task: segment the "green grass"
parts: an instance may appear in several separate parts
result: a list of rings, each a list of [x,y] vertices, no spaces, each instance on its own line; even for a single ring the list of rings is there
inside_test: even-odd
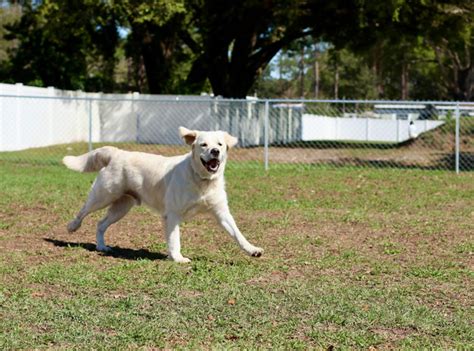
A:
[[[227,186],[231,208],[239,226],[250,241],[266,249],[261,259],[248,258],[208,217],[200,217],[182,226],[183,253],[192,259],[192,264],[180,265],[162,259],[166,251],[159,217],[139,207],[121,222],[111,228],[106,240],[115,248],[115,255],[104,255],[93,251],[95,223],[101,214],[89,217],[77,234],[68,235],[64,226],[81,205],[94,178],[94,174],[78,174],[58,166],[15,164],[3,161],[0,168],[0,349],[147,349],[326,349],[332,346],[339,349],[394,349],[474,349],[473,312],[473,222],[474,176],[471,172],[457,176],[450,172],[407,170],[275,166],[267,173],[244,163],[231,164],[227,172]]]

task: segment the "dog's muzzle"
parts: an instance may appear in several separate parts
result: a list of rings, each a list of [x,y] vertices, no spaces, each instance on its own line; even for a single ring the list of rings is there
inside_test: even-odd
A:
[[[220,165],[220,161],[216,158],[213,158],[207,161],[201,158],[201,161],[203,165],[209,173],[216,173],[218,170]]]

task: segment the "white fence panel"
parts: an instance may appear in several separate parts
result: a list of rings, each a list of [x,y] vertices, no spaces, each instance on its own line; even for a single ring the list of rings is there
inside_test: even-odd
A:
[[[396,142],[404,139],[399,139],[400,127],[398,120],[379,120],[366,118],[364,122],[367,126],[368,130],[367,137],[366,141],[383,142]],[[408,139],[408,128],[407,131],[405,140]]]
[[[364,118],[361,120],[353,118],[335,118],[335,122],[337,127],[337,140],[363,141],[367,141],[367,123]]]
[[[355,141],[378,142],[402,142],[410,139],[409,129],[410,123],[408,120],[391,120],[368,118],[351,118],[331,117],[308,114],[302,115],[302,141]],[[444,121],[418,120],[413,122],[418,134],[431,130],[442,125]]]
[[[144,101],[140,95],[140,101],[135,102],[135,122],[137,127],[136,141],[142,143],[179,144],[183,144],[178,132],[178,126],[184,126],[189,129],[206,130],[213,130],[213,121],[210,117],[211,105],[208,101],[189,101],[185,103],[177,101],[161,100],[163,101]]]
[[[108,94],[106,98],[117,99],[114,101],[94,101],[95,105],[98,107],[99,125],[92,125],[95,130],[99,129],[99,142],[135,142],[137,134],[137,122],[133,112],[133,107],[132,94],[122,95],[114,94],[112,95]],[[125,100],[120,100],[121,98]]]
[[[52,88],[29,87],[18,84],[13,85],[5,84],[0,84],[0,94],[10,96],[1,98],[0,126],[0,151],[12,151],[64,143],[87,141],[89,137],[88,105],[86,100],[72,99],[84,97],[86,93],[69,91],[63,91]],[[98,131],[100,126],[96,123]],[[27,97],[34,96],[34,98]]]
[[[335,118],[331,117],[321,116],[315,115],[303,114],[302,119],[302,141],[321,140],[337,140],[337,126]]]

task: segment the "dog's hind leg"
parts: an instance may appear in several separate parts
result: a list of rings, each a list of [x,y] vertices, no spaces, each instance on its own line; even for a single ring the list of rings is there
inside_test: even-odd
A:
[[[93,212],[97,211],[106,207],[112,203],[117,200],[117,196],[114,196],[108,191],[103,188],[100,181],[96,180],[93,185],[86,202],[82,208],[77,215],[75,219],[68,224],[67,229],[70,233],[77,231],[80,227],[84,218],[89,214]]]
[[[104,236],[105,232],[109,226],[123,218],[137,202],[135,198],[129,195],[125,195],[120,198],[112,203],[108,210],[106,216],[99,222],[97,226],[96,243],[96,247],[98,251],[106,252],[111,251],[111,248],[105,245]]]

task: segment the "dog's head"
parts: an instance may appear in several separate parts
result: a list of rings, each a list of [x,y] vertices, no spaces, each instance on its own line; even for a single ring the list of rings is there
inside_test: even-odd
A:
[[[211,132],[191,130],[180,126],[179,131],[181,136],[187,144],[192,146],[192,151],[193,167],[200,177],[206,179],[213,179],[223,173],[227,157],[228,150],[236,145],[238,141],[238,139],[223,131],[215,131]]]

